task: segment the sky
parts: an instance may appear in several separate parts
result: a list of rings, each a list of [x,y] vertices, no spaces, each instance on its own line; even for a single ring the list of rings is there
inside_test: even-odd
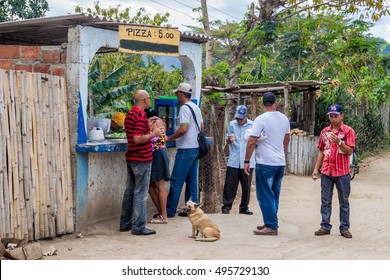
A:
[[[199,17],[199,13],[192,11],[192,8],[200,7],[200,0],[121,0],[101,0],[99,4],[101,8],[106,8],[120,4],[122,8],[130,6],[134,14],[139,8],[144,7],[147,13],[153,15],[158,13],[170,12],[169,22],[174,27],[178,27],[180,31],[187,31],[186,25],[200,26],[194,19]],[[238,22],[242,18],[251,2],[258,2],[251,0],[207,0],[209,16],[211,20],[219,19],[224,21],[229,20],[230,22],[234,21]],[[77,1],[69,0],[47,0],[50,11],[45,14],[48,16],[57,16],[70,14],[74,14],[74,8],[78,5],[84,8],[92,7],[97,0],[81,0]],[[371,30],[372,36],[384,38],[390,44],[390,17],[386,17],[377,22]]]

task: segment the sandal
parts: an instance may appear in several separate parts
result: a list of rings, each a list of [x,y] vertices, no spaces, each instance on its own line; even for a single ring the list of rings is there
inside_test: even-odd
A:
[[[150,223],[157,224],[167,224],[168,222],[168,220],[163,218],[161,215],[159,215],[155,218],[153,218],[150,222]]]

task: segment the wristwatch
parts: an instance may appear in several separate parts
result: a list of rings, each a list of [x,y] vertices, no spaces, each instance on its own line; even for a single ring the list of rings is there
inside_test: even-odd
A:
[[[341,146],[343,142],[343,141],[340,140],[338,144],[338,146]]]
[[[250,163],[250,160],[244,160],[244,163]]]

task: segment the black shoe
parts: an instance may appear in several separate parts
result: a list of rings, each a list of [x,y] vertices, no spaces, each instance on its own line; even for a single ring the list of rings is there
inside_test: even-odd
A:
[[[131,230],[132,228],[130,225],[129,227],[121,228],[120,227],[120,232],[126,232]]]
[[[230,214],[230,210],[229,210],[225,208],[222,209],[222,214]]]
[[[184,217],[188,217],[188,213],[186,212],[180,212],[179,211],[178,216]]]
[[[240,210],[239,213],[240,214],[253,215],[253,212],[248,209],[244,210]]]
[[[174,218],[175,216],[175,214],[171,214],[167,213],[167,217],[170,218]]]
[[[130,232],[133,234],[131,235],[149,235],[156,234],[156,231],[154,230],[149,229],[145,228],[143,230],[139,232],[135,231]]]

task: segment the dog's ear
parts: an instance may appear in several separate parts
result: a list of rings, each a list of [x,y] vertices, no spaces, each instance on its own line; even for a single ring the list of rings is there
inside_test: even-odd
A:
[[[195,206],[197,208],[203,206],[203,203],[196,203]]]

